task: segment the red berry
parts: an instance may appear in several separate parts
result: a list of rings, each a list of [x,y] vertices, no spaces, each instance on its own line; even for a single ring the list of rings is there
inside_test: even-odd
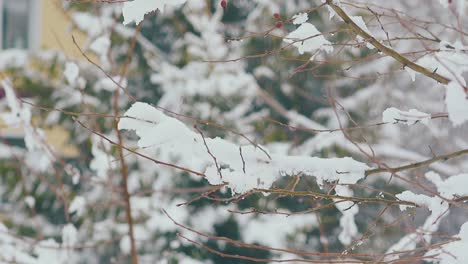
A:
[[[275,23],[275,27],[278,28],[284,27],[283,26],[283,22],[282,21],[278,21]]]
[[[279,13],[275,13],[274,12],[273,17],[278,20],[282,18],[281,17]]]
[[[225,9],[226,9],[227,5],[227,1],[226,0],[222,0],[221,3],[220,2],[222,8]]]

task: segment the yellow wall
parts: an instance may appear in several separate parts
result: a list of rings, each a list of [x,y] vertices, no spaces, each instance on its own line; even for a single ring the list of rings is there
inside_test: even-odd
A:
[[[41,49],[47,49],[60,50],[70,59],[78,59],[82,60],[86,59],[82,55],[79,50],[73,42],[72,35],[74,36],[79,46],[84,50],[86,44],[87,38],[86,34],[78,30],[72,30],[72,22],[69,15],[63,8],[60,0],[40,0],[40,35],[39,33],[41,45],[40,44]]]
[[[39,48],[42,50],[56,50],[62,52],[69,59],[86,60],[74,43],[71,36],[73,35],[81,49],[85,49],[87,38],[86,34],[78,30],[72,30],[72,20],[62,7],[61,0],[32,0],[38,1],[40,28],[38,34],[40,43]],[[45,128],[46,140],[62,157],[75,157],[79,154],[76,147],[69,144],[69,132],[62,128],[57,126],[55,127]],[[17,128],[7,127],[0,117],[0,136],[19,136],[23,135],[23,128]],[[0,71],[0,78],[4,77]],[[93,54],[88,55],[93,58]]]

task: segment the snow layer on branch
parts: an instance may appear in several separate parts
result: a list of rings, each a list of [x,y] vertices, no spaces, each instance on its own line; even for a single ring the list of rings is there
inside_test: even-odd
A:
[[[26,65],[28,60],[28,55],[26,51],[17,49],[8,49],[6,50],[2,50],[0,53],[0,70],[3,70],[7,68],[18,68],[22,67]]]
[[[106,32],[106,30],[113,26],[114,20],[109,17],[101,16],[95,16],[89,13],[81,12],[74,12],[71,16],[74,23],[79,29],[85,32],[92,38],[96,38],[102,34]]]
[[[436,263],[445,264],[464,264],[468,263],[468,222],[465,222],[461,227],[458,236],[461,239],[444,245],[440,248],[438,248],[431,250],[426,253],[426,256],[432,256],[426,260],[431,261]],[[435,255],[438,256],[431,257]]]
[[[337,181],[344,184],[353,184],[363,177],[367,166],[348,157],[324,159],[315,157],[302,156],[270,155],[271,160],[266,153],[259,148],[251,145],[240,146],[219,138],[203,138],[200,134],[190,129],[178,120],[167,116],[160,111],[148,104],[137,102],[127,111],[119,123],[119,129],[134,130],[139,137],[138,145],[141,149],[152,147],[158,151],[166,151],[178,158],[178,163],[183,165],[202,170],[210,184],[216,185],[226,183],[234,193],[244,193],[255,188],[268,189],[279,176],[302,172],[316,177],[319,184],[326,182]]]
[[[437,191],[441,194],[440,195],[448,199],[452,199],[456,196],[468,196],[468,173],[465,173],[452,176],[444,180],[440,176],[440,175],[432,171],[431,171],[427,173],[426,172],[425,177],[433,183],[437,187]]]
[[[259,215],[257,218],[241,215],[237,217],[242,226],[245,226],[246,230],[243,230],[243,239],[248,243],[259,243],[266,244],[271,247],[282,248],[287,248],[287,242],[284,238],[301,229],[311,229],[318,226],[317,218],[313,214],[306,217],[303,215],[292,215],[288,216],[275,214],[269,215]],[[275,232],[265,232],[265,230],[275,230]]]
[[[441,41],[440,46],[441,51],[434,54],[426,56],[418,60],[417,63],[435,72],[452,80],[446,87],[446,96],[445,102],[447,106],[450,121],[456,126],[468,121],[468,95],[463,86],[466,86],[466,81],[464,78],[464,73],[468,72],[468,55],[464,51],[467,47],[463,46],[459,41],[451,44],[446,41]]]
[[[92,137],[92,147],[92,154],[94,158],[90,163],[90,168],[95,171],[98,179],[103,181],[107,180],[108,174],[109,171],[114,168],[114,163],[112,162],[113,158],[107,152],[110,147],[109,143],[96,136]]]
[[[67,62],[65,65],[64,75],[68,83],[71,85],[75,84],[76,81],[79,75],[79,69],[77,65],[75,63],[71,62]]]
[[[350,16],[350,18],[356,25],[367,33],[372,36],[372,34],[365,23],[362,17],[360,16]],[[367,42],[366,43],[367,48],[372,49],[374,49],[374,46]],[[358,41],[366,41],[361,36],[357,36]]]
[[[297,25],[305,23],[308,19],[308,14],[306,13],[300,13],[293,16],[293,24]]]
[[[108,35],[104,35],[99,37],[92,42],[89,47],[91,51],[95,52],[97,55],[102,56],[106,56],[111,45],[110,37]]]
[[[338,236],[338,238],[342,244],[347,245],[351,244],[352,240],[359,234],[357,226],[354,219],[355,215],[359,212],[359,207],[351,201],[346,201],[338,199],[334,199],[334,202],[336,202],[336,208],[342,213],[342,217],[340,219],[340,227],[342,227],[342,230]],[[353,192],[348,186],[337,185],[335,188],[336,195],[342,196],[346,196],[350,197],[353,196]]]
[[[147,0],[135,0],[130,2],[125,2],[123,6],[122,11],[124,18],[123,24],[126,25],[134,21],[137,25],[142,21],[143,21],[145,14],[149,13],[156,10],[163,12],[166,6],[177,6],[182,4],[186,2],[186,0],[155,0],[151,1]]]
[[[445,99],[450,120],[455,126],[460,125],[468,120],[468,94],[460,84],[454,81],[452,81],[446,86],[447,90],[446,91],[446,95]]]
[[[126,113],[119,123],[119,129],[134,130],[139,138],[138,143],[139,151],[151,156],[157,155],[158,158],[168,162],[175,160],[177,165],[202,172],[210,184],[215,185],[225,184],[235,193],[244,193],[255,188],[268,189],[280,176],[295,174],[302,172],[316,178],[319,185],[329,182],[336,181],[342,184],[353,184],[363,177],[367,166],[348,157],[327,159],[305,156],[290,156],[282,154],[274,154],[265,149],[249,145],[240,146],[220,138],[203,138],[200,133],[189,128],[180,121],[168,116],[148,104],[136,102]],[[340,241],[345,244],[349,244],[358,233],[354,218],[358,211],[358,206],[346,201],[337,201],[337,207],[343,214],[340,224],[343,229],[339,237]],[[335,194],[345,196],[352,196],[353,192],[346,186],[337,185]]]
[[[431,213],[429,217],[425,221],[423,225],[417,229],[416,233],[420,232],[423,234],[422,237],[426,243],[430,243],[432,238],[432,234],[438,230],[440,224],[443,217],[447,216],[449,212],[449,204],[438,196],[431,197],[421,194],[415,194],[410,191],[405,191],[395,196],[400,200],[412,202],[420,206],[428,209]],[[409,248],[414,248],[419,241],[416,239],[408,239],[413,236],[404,236],[397,244],[403,244],[403,240],[408,243],[411,241],[413,242],[405,245]],[[400,205],[400,210],[404,210],[411,206],[405,205]],[[395,246],[390,248],[395,250]],[[417,236],[419,240],[420,236]]]
[[[283,41],[290,43],[297,48],[299,53],[303,54],[306,52],[313,53],[317,50],[322,50],[328,53],[332,52],[333,48],[330,43],[322,34],[313,24],[307,23],[302,23],[297,29],[286,36]]]
[[[422,238],[425,243],[430,243],[433,233],[437,231],[443,217],[447,216],[449,211],[449,204],[439,197],[431,197],[420,194],[415,194],[410,191],[405,191],[395,196],[400,200],[412,202],[431,211],[431,215],[426,219],[423,225],[414,232],[410,233],[403,237],[396,243],[389,248],[386,253],[388,254],[404,250],[414,250]],[[391,261],[399,258],[398,253],[393,255],[390,255],[385,258],[386,261]],[[400,205],[400,210],[404,210],[411,206],[405,205]],[[422,236],[418,234],[422,232]]]
[[[384,122],[393,123],[403,123],[407,125],[412,125],[418,123],[416,122],[421,122],[425,124],[429,123],[428,122],[431,118],[431,114],[421,112],[415,109],[411,109],[408,111],[402,111],[396,108],[392,107],[387,109],[383,112],[382,116],[383,115],[382,121]]]
[[[75,213],[79,216],[82,216],[85,210],[86,202],[85,198],[81,196],[76,196],[72,201],[70,204],[69,209],[69,213]]]
[[[31,256],[27,253],[28,249],[28,245],[22,241],[9,234],[8,228],[4,224],[0,222],[0,263],[25,263],[30,264],[37,263],[37,260]]]

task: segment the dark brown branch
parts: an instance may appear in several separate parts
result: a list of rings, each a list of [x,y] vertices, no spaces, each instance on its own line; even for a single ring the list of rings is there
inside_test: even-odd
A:
[[[395,173],[411,169],[413,169],[421,167],[426,166],[439,161],[443,161],[457,157],[463,155],[468,154],[468,149],[464,149],[459,151],[444,155],[438,156],[428,159],[424,161],[413,163],[406,165],[398,167],[390,168],[379,168],[368,170],[365,172],[365,176],[367,176],[378,173],[383,172],[388,172]]]
[[[207,151],[207,152],[212,158],[217,169],[219,175],[221,180],[223,178],[221,170],[221,168],[218,163],[217,158],[213,155],[208,146],[203,133],[196,125],[193,125],[194,129],[198,131],[201,136],[205,147]]]

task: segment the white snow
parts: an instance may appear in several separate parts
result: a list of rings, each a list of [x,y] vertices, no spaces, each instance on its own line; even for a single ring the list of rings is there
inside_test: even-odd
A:
[[[388,108],[383,112],[382,117],[383,115],[382,121],[388,123],[402,123],[408,125],[413,125],[419,122],[421,122],[426,125],[431,118],[431,114],[421,112],[415,109],[411,109],[408,111],[403,111],[393,107],[389,108]]]
[[[461,227],[458,236],[459,240],[451,242],[442,246],[443,247],[430,250],[424,256],[429,256],[438,255],[427,260],[429,261],[442,264],[464,264],[468,263],[468,222],[465,222]]]
[[[293,24],[297,25],[305,23],[308,19],[308,14],[306,13],[301,13],[294,15],[292,19],[293,19]]]
[[[437,191],[444,197],[448,199],[452,199],[456,196],[468,196],[468,173],[464,173],[451,176],[444,180],[440,176],[440,175],[432,171],[425,173],[425,177],[433,183],[437,187]]]
[[[0,55],[0,70],[3,70],[7,68],[18,68],[23,67],[27,64],[28,60],[28,55],[27,51],[23,50],[15,49],[9,49],[5,50],[1,50]]]
[[[362,17],[360,16],[350,16],[350,19],[359,27],[367,33],[372,36],[372,34],[365,23]],[[357,40],[360,41],[366,41],[366,45],[366,47],[370,49],[374,49],[374,47],[372,44],[368,43],[365,39],[360,36],[357,36]]]
[[[447,107],[449,118],[455,126],[460,125],[467,121],[468,121],[468,95],[460,84],[452,80],[446,87],[446,95],[445,100]]]
[[[359,179],[363,178],[367,166],[348,157],[342,158],[332,158],[326,159],[314,157],[300,156],[270,155],[271,159],[260,149],[250,145],[240,146],[219,138],[203,138],[200,134],[190,129],[178,120],[167,116],[155,108],[145,103],[137,102],[123,115],[129,118],[122,118],[119,123],[119,129],[134,130],[139,137],[138,146],[142,149],[153,148],[158,151],[167,151],[179,159],[178,164],[202,170],[210,184],[215,185],[227,183],[234,193],[244,193],[255,188],[269,188],[279,176],[301,172],[317,177],[319,184],[334,181],[346,184],[356,183]],[[208,147],[212,155],[207,152]]]
[[[97,173],[95,174],[99,180],[106,180],[108,176],[108,172],[114,167],[114,163],[112,163],[113,158],[105,151],[109,148],[109,143],[95,136],[91,139],[93,140],[92,151],[93,158],[90,163],[90,168]]]
[[[64,75],[69,84],[71,85],[75,84],[79,74],[79,69],[75,62],[67,62],[65,65]]]
[[[438,196],[431,197],[426,195],[420,194],[415,194],[410,191],[405,191],[395,196],[400,200],[412,202],[424,208],[427,208],[431,213],[429,217],[425,221],[423,225],[415,231],[423,233],[422,237],[426,243],[430,243],[433,233],[437,231],[443,217],[447,216],[449,212],[449,204]],[[404,210],[411,206],[405,205],[400,205],[400,210]],[[418,243],[415,240],[414,243]]]
[[[111,42],[109,36],[105,35],[99,37],[91,43],[89,47],[91,51],[95,52],[97,55],[102,56],[106,56],[109,49],[111,45]]]
[[[42,171],[46,170],[55,158],[51,152],[51,148],[47,145],[44,133],[41,129],[35,128],[32,124],[31,120],[32,116],[30,105],[22,103],[17,97],[9,79],[4,79],[0,81],[0,85],[5,90],[6,100],[11,112],[0,113],[0,116],[8,126],[21,128],[24,133],[24,140],[27,150],[28,150],[24,159],[26,163],[30,168]]]
[[[28,207],[32,209],[33,207],[34,209],[35,203],[35,198],[31,196],[27,196],[26,198],[25,196],[25,202]]]
[[[69,209],[69,213],[76,213],[78,217],[79,216],[82,216],[85,210],[86,202],[85,198],[81,196],[76,196],[72,201],[70,204]]]
[[[166,6],[177,6],[182,4],[186,2],[186,0],[160,0],[156,1],[140,0],[136,0],[129,2],[125,2],[123,6],[122,11],[124,18],[123,24],[126,25],[134,22],[138,25],[144,18],[145,14],[149,13],[156,10],[163,12]]]
[[[129,254],[131,250],[131,241],[129,236],[128,235],[124,235],[126,236],[123,236],[119,243],[120,249],[121,250],[123,254]]]
[[[295,30],[287,35],[283,40],[288,43],[290,43],[297,48],[299,53],[303,54],[306,52],[313,53],[317,50],[322,50],[328,53],[333,52],[333,47],[329,41],[325,39],[322,33],[318,31],[314,25],[310,23],[303,23]]]
[[[73,224],[69,224],[65,225],[62,231],[62,242],[63,246],[68,247],[72,247],[76,244],[78,240],[77,235],[77,231]]]

